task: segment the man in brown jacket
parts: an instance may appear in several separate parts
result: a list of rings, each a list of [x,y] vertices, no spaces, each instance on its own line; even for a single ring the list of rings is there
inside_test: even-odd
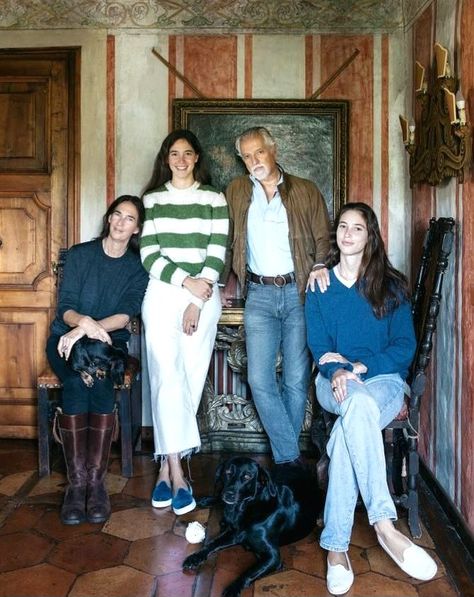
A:
[[[250,173],[231,181],[226,192],[233,227],[232,250],[232,266],[238,278],[246,300],[244,318],[248,364],[248,380],[260,419],[269,438],[275,463],[300,463],[299,438],[304,418],[310,376],[311,362],[307,347],[304,308],[305,292],[308,284],[314,285],[316,270],[323,267],[329,245],[329,219],[325,202],[316,186],[310,181],[288,174],[277,164],[275,140],[265,127],[254,127],[242,133],[236,140],[236,149]],[[281,378],[277,379],[276,366],[279,351],[282,356]]]

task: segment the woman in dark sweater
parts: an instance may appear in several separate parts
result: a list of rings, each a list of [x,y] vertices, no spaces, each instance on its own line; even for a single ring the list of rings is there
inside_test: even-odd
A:
[[[131,317],[139,313],[148,281],[148,275],[142,266],[138,251],[138,235],[144,222],[144,208],[140,198],[133,196],[125,195],[116,199],[109,207],[103,219],[102,232],[97,239],[70,247],[67,254],[59,296],[56,316],[51,325],[51,334],[47,342],[47,356],[52,368],[63,383],[62,409],[57,413],[58,425],[66,463],[69,484],[66,490],[60,518],[64,524],[77,524],[86,520],[96,523],[105,521],[110,516],[110,503],[104,484],[114,425],[114,387],[110,378],[96,379],[91,387],[87,386],[79,374],[72,370],[68,362],[72,347],[81,338],[86,336],[121,348],[126,352],[130,334],[126,327]]]
[[[319,371],[316,383],[317,398],[324,409],[338,415],[327,448],[330,459],[329,480],[324,517],[325,526],[320,539],[321,546],[328,551],[327,583],[329,592],[340,595],[350,589],[354,578],[347,551],[349,546],[355,508],[359,491],[366,507],[370,524],[374,526],[380,545],[406,573],[421,580],[428,580],[436,574],[437,567],[433,559],[395,528],[392,521],[398,518],[387,484],[383,439],[380,431],[400,412],[404,397],[405,381],[416,347],[406,278],[389,263],[373,209],[363,203],[349,203],[342,208],[335,222],[335,238],[328,257],[329,281],[324,292],[315,284],[315,290],[307,292],[306,311],[308,342]]]

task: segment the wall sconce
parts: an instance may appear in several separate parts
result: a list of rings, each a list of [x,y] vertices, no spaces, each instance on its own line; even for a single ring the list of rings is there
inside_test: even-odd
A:
[[[456,177],[461,184],[464,180],[464,169],[470,160],[470,130],[466,121],[465,102],[459,90],[459,81],[452,73],[448,60],[448,50],[436,42],[434,48],[436,72],[432,75],[429,85],[425,78],[425,68],[417,61],[415,65],[415,83],[416,100],[421,106],[419,122],[409,121],[402,115],[400,121],[404,145],[410,156],[410,186],[413,187],[415,183],[425,182],[435,186],[448,177]]]

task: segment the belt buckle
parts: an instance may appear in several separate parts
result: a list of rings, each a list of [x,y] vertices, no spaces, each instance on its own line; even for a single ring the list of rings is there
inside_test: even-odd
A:
[[[288,283],[283,275],[278,275],[274,277],[274,279],[273,284],[277,287],[281,288],[285,286]],[[277,283],[278,278],[282,280],[282,283]]]

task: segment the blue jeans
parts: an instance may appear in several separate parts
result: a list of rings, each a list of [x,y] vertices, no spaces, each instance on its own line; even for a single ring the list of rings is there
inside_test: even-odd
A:
[[[289,462],[297,458],[300,454],[298,441],[304,418],[310,375],[310,357],[307,347],[304,307],[301,303],[295,283],[280,287],[249,282],[244,317],[248,363],[248,380],[256,408],[263,426],[269,438],[275,463]],[[279,351],[282,356],[282,375],[277,378],[276,365]]]
[[[324,527],[320,539],[320,546],[331,551],[347,551],[349,545],[354,518],[354,513],[359,491],[366,508],[370,525],[385,519],[397,520],[396,509],[390,494],[387,482],[385,455],[381,431],[400,411],[403,401],[405,383],[398,374],[379,375],[367,380],[362,384],[352,381],[347,382],[348,396],[340,405],[335,401],[329,380],[319,374],[316,380],[317,399],[325,410],[339,415],[334,425],[326,448],[330,459],[329,470],[329,481],[324,514]]]

